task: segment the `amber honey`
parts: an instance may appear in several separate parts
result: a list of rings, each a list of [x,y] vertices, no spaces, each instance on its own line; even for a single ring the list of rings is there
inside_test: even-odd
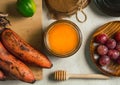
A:
[[[45,36],[45,40],[46,46],[49,52],[56,56],[63,57],[67,57],[75,53],[79,48],[81,44],[82,39],[81,37],[81,33],[77,26],[72,22],[67,20],[61,20],[56,22],[55,22],[49,26]]]

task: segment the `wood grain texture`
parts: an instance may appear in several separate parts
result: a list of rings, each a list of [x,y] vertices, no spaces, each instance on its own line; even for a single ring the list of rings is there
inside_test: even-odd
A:
[[[60,81],[66,80],[70,78],[73,79],[106,79],[104,80],[109,79],[109,77],[101,74],[73,74],[69,73],[64,70],[57,70],[59,71],[55,71],[54,74],[54,79]]]
[[[96,47],[94,41],[95,37],[99,34],[102,33],[106,33],[107,34],[109,38],[113,37],[113,36],[116,32],[120,31],[120,21],[112,21],[114,22],[110,22],[106,24],[105,24],[102,26],[98,28],[99,29],[95,31],[95,34],[94,32],[91,39],[90,48],[91,57],[93,61],[94,64],[95,62],[95,64],[100,71],[107,75],[112,76],[120,76],[120,65],[116,64],[115,62],[111,62],[109,65],[105,66],[101,66],[98,64],[98,60],[99,56],[95,54],[97,53],[95,51]]]
[[[33,47],[39,50],[43,49],[42,48],[42,41],[41,43],[42,39],[42,0],[35,0],[35,1],[37,8],[36,12],[33,17],[29,17],[29,18],[24,17],[17,11],[16,6],[16,0],[4,0],[0,1],[0,8],[1,12],[4,12],[9,14],[8,19],[10,20],[11,24],[12,25],[8,27],[10,28],[23,38],[26,42],[30,43]],[[37,80],[41,80],[42,78],[42,69],[38,67],[30,66],[30,67],[32,70]]]

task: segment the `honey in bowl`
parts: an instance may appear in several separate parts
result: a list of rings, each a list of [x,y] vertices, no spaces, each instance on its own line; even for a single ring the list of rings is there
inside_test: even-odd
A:
[[[60,20],[58,21],[57,21],[53,23],[49,26],[47,32],[46,30],[45,39],[45,45],[50,53],[56,56],[61,57],[67,57],[73,55],[79,48],[81,44],[82,39],[81,37],[81,33],[78,27],[73,22],[66,20]]]

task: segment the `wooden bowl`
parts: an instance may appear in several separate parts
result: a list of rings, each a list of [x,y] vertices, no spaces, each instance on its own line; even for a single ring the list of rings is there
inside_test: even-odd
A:
[[[95,42],[94,43],[95,36],[96,36],[101,33],[105,33],[109,36],[107,37],[112,37],[116,32],[120,31],[120,21],[112,21],[114,22],[110,22],[106,24],[105,24],[102,26],[97,29],[99,30],[96,30],[93,34],[91,38],[90,45],[90,55],[92,59],[93,63],[95,63],[95,64],[100,71],[105,74],[109,76],[118,76],[119,78],[120,74],[120,65],[112,61],[111,61],[109,65],[103,66],[99,65],[98,60],[99,57],[96,53],[96,49],[95,51],[96,47]]]

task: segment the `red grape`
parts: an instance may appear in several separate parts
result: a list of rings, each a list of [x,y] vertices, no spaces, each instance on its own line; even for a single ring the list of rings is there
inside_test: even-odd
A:
[[[98,34],[95,38],[95,42],[102,44],[105,44],[106,40],[107,42],[108,36],[105,34]]]
[[[117,49],[120,53],[120,44],[117,44],[115,48],[116,48],[116,51]]]
[[[108,50],[108,55],[111,59],[116,60],[119,56],[120,55],[118,51],[116,50]]]
[[[106,55],[104,55],[100,57],[99,60],[99,64],[102,66],[108,65],[110,62],[110,58]]]
[[[114,61],[117,65],[117,63],[120,64],[120,32],[119,32],[115,33],[115,34],[114,38],[108,38],[108,36],[107,35],[102,33],[97,35],[98,36],[96,36],[94,41],[99,44],[96,49],[97,52],[100,57],[99,58],[98,63],[102,66],[108,65],[111,61],[111,59],[113,63]]]
[[[115,37],[115,40],[120,43],[120,32],[117,32],[114,37]]]
[[[99,55],[103,55],[107,54],[108,50],[108,48],[104,45],[99,45],[97,48],[97,52]]]
[[[120,64],[120,55],[117,60],[117,63]]]
[[[106,42],[106,46],[110,49],[114,49],[116,46],[116,41],[115,40],[110,38],[110,40],[109,38]]]

